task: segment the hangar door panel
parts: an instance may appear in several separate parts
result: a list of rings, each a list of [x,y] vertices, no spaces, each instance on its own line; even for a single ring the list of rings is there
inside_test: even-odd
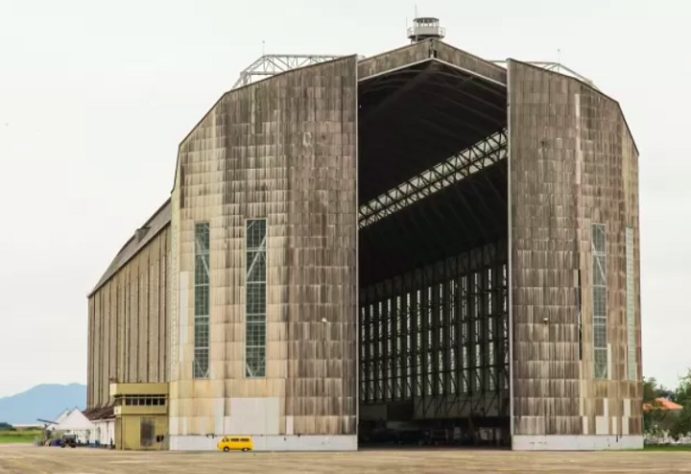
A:
[[[640,432],[640,409],[628,410],[624,406],[640,407],[640,384],[634,378],[637,361],[627,354],[636,354],[638,301],[634,294],[630,300],[628,328],[622,316],[627,314],[624,295],[634,287],[638,277],[633,246],[638,230],[637,177],[637,152],[619,105],[596,89],[579,80],[512,60],[509,65],[509,108],[511,271],[513,336],[514,435],[617,435]],[[627,290],[627,234],[629,238],[629,277]]]
[[[225,173],[229,183],[224,192],[224,201],[231,205],[239,203],[245,218],[266,217],[268,227],[266,257],[267,349],[266,377],[285,375],[285,397],[280,408],[284,426],[292,425],[292,434],[354,434],[356,407],[356,286],[357,276],[356,107],[357,101],[356,60],[354,56],[287,72],[237,92],[251,95],[249,111],[239,107],[232,111],[246,118],[249,112],[251,127],[245,135],[240,129],[234,139],[248,151],[245,169],[228,168]],[[243,191],[244,173],[252,173],[252,154],[270,164],[252,189]]]
[[[578,302],[577,291],[578,260],[575,173],[575,139],[567,133],[576,129],[573,99],[577,85],[574,80],[523,63],[509,61],[509,165],[512,317],[513,325],[513,395],[514,435],[581,434],[581,420],[579,416]]]

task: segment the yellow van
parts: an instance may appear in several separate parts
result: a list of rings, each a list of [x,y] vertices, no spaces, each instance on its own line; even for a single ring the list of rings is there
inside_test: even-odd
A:
[[[218,449],[225,452],[228,452],[232,450],[239,450],[244,452],[251,451],[255,448],[251,437],[231,436],[224,436],[221,440],[217,445]]]

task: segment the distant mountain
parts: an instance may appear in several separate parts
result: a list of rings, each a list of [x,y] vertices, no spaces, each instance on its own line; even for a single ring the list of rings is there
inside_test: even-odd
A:
[[[86,404],[86,386],[77,383],[68,385],[52,384],[44,384],[38,385],[24,392],[11,396],[0,398],[0,422],[6,422],[12,424],[21,424],[38,423],[37,418],[52,420],[56,418],[66,409],[76,408],[84,409]]]

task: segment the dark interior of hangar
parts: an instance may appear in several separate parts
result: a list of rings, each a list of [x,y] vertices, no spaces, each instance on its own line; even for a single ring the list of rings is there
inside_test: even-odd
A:
[[[434,60],[362,80],[359,85],[359,343],[359,430],[361,443],[469,444],[508,445],[509,408],[507,224],[506,87]]]

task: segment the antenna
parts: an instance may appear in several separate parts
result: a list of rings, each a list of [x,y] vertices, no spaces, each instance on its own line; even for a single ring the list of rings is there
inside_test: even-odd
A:
[[[265,54],[265,42],[266,41],[262,40],[262,56],[266,55]]]

